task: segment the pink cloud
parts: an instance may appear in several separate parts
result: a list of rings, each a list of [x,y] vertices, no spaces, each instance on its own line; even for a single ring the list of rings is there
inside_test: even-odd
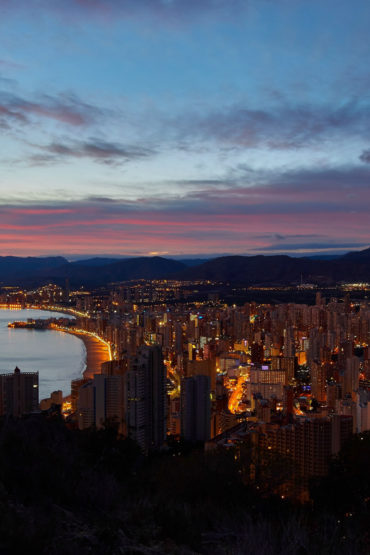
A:
[[[49,208],[51,209],[43,208],[26,208],[20,209],[22,208],[15,209],[15,207],[12,211],[12,215],[29,215],[62,214],[68,214],[76,212],[74,209],[60,208]]]
[[[173,254],[180,252],[245,252],[267,248],[278,234],[289,240],[293,230],[299,231],[303,247],[305,242],[304,237],[316,236],[327,242],[350,241],[366,241],[369,236],[367,221],[359,219],[357,214],[339,213],[323,213],[319,218],[312,215],[276,214],[241,215],[225,214],[218,216],[209,215],[193,218],[191,214],[182,214],[177,221],[163,219],[158,215],[149,213],[140,218],[134,217],[120,218],[107,216],[103,218],[87,219],[73,209],[62,209],[50,210],[40,209],[20,209],[10,210],[0,225],[0,240],[2,245],[8,249],[13,244],[18,251],[24,249],[24,254],[28,254],[31,244],[35,253],[74,252],[88,253],[107,252],[120,254],[133,252],[166,251]],[[46,216],[55,218],[72,217],[69,221],[52,221],[43,223],[35,220]],[[32,217],[32,221],[10,223],[14,217]]]
[[[78,201],[0,207],[0,245],[9,250],[13,239],[14,247],[26,254],[30,252],[32,242],[34,251],[46,253],[90,253],[145,254],[151,251],[166,251],[173,255],[180,252],[194,253],[229,252],[236,253],[277,251],[286,252],[334,247],[349,244],[358,245],[367,244],[370,236],[370,221],[368,217],[368,207],[370,202],[369,173],[367,169],[350,171],[304,172],[277,176],[276,183],[260,186],[245,187],[225,184],[201,189],[178,197],[139,199],[135,202],[105,198],[91,198]]]

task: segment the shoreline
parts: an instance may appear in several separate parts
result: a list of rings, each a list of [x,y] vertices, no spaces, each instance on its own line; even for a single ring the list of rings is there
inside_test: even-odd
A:
[[[82,377],[89,379],[93,378],[94,374],[101,374],[101,363],[112,360],[111,349],[105,341],[94,334],[83,330],[64,329],[53,328],[57,331],[63,331],[72,335],[76,336],[83,341],[86,351],[85,364],[86,368],[82,373]],[[64,307],[56,307],[52,306],[47,308],[41,307],[36,308],[40,310],[49,311],[76,317],[78,316],[82,316],[82,314],[75,310]],[[35,309],[36,307],[31,307]]]
[[[106,342],[94,334],[83,330],[75,331],[77,330],[63,328],[59,330],[56,326],[55,331],[63,331],[76,336],[83,341],[86,351],[85,364],[86,368],[82,373],[82,378],[93,378],[94,374],[101,374],[101,363],[112,360],[110,348]],[[62,315],[73,316],[75,317],[81,315],[76,311],[67,307],[50,307],[46,308],[42,307],[37,307],[37,309],[52,312],[57,312]],[[36,309],[36,307],[32,307],[32,309]]]
[[[76,331],[71,329],[53,327],[57,331],[62,331],[78,337],[83,341],[86,351],[85,364],[86,368],[82,373],[82,378],[93,378],[94,374],[101,374],[101,363],[112,360],[111,352],[110,348],[106,342],[94,334],[83,330]],[[77,317],[76,316],[81,315],[76,311],[67,307],[46,307],[30,306],[23,309],[40,310],[47,312],[57,312],[62,315]]]
[[[101,374],[101,363],[111,360],[111,356],[110,349],[106,342],[87,332],[54,328],[57,331],[61,331],[78,337],[84,343],[86,351],[86,367],[82,374],[83,378],[93,378],[94,374]]]
[[[88,378],[89,379],[93,378],[94,374],[101,374],[101,364],[112,359],[111,353],[109,345],[105,341],[94,334],[83,330],[76,330],[65,328],[54,327],[48,329],[60,332],[68,333],[77,337],[84,343],[86,352],[84,358],[85,368],[76,375],[74,379]],[[22,309],[19,307],[15,308],[0,306],[0,310],[11,310],[15,312],[19,310],[41,310],[44,312],[57,312],[62,316],[77,316],[66,310],[55,310],[51,308],[45,309],[47,308],[33,307],[34,308],[29,307]],[[67,395],[63,395],[64,399],[70,397],[71,385],[71,381],[70,379],[68,388],[69,392]]]

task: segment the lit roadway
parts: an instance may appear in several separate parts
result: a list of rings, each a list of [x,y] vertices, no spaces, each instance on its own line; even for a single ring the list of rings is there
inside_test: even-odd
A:
[[[61,326],[53,325],[50,327],[59,331],[62,331],[78,335],[80,334],[93,337],[105,344],[108,349],[109,355],[109,360],[113,360],[116,356],[113,356],[111,344],[96,333],[87,331],[88,330],[73,328],[66,328]],[[50,311],[54,311],[63,312],[71,315],[90,318],[89,313],[79,311],[73,308],[67,307],[63,307],[51,305],[44,305],[40,306],[36,305],[31,305],[30,308],[43,310]]]
[[[242,397],[244,392],[243,385],[246,381],[246,376],[239,376],[237,383],[234,390],[233,390],[228,402],[228,407],[230,412],[234,414],[242,412],[243,411],[239,408],[239,404],[242,399]]]
[[[170,395],[175,397],[179,395],[180,393],[180,384],[181,380],[179,375],[178,374],[171,366],[171,365],[170,361],[164,361],[167,371],[167,376],[171,381],[174,386],[174,388],[170,393]]]

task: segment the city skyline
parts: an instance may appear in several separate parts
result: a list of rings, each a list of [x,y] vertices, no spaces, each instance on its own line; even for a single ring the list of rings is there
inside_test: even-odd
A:
[[[370,7],[365,1],[345,2],[242,0],[163,1],[52,1],[0,2],[1,51],[0,56],[0,214],[1,255],[110,255],[133,256],[158,255],[277,254],[340,253],[369,247],[370,158],[368,72]]]

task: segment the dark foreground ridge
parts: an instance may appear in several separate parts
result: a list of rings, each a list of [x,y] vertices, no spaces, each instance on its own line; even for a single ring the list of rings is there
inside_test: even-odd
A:
[[[367,467],[370,456],[370,433],[355,436],[334,462],[328,477],[312,485],[313,506],[298,506],[269,494],[265,487],[272,469],[276,480],[276,461],[271,460],[251,486],[244,466],[248,463],[248,451],[241,457],[235,457],[233,451],[205,453],[202,448],[190,449],[178,443],[169,446],[168,451],[145,458],[132,441],[118,437],[114,428],[109,426],[99,431],[89,430],[83,431],[69,430],[59,417],[46,418],[40,414],[25,419],[0,421],[0,554],[27,553],[32,545],[33,552],[50,555],[139,553],[202,554],[250,553],[303,555],[314,552],[340,555],[368,553],[370,522],[369,516],[370,478]]]
[[[271,256],[224,256],[196,264],[193,259],[190,265],[184,261],[178,261],[161,257],[142,257],[117,260],[110,258],[95,258],[71,263],[61,257],[35,258],[0,257],[0,282],[4,285],[8,283],[19,285],[41,285],[51,282],[64,285],[67,278],[71,286],[76,287],[82,286],[93,287],[105,286],[109,283],[139,279],[150,279],[208,280],[248,285],[256,284],[267,285],[299,284],[302,280],[320,285],[331,285],[343,281],[354,282],[370,282],[370,247],[362,251],[354,252],[329,260],[320,260],[313,258],[296,258],[283,255]]]

